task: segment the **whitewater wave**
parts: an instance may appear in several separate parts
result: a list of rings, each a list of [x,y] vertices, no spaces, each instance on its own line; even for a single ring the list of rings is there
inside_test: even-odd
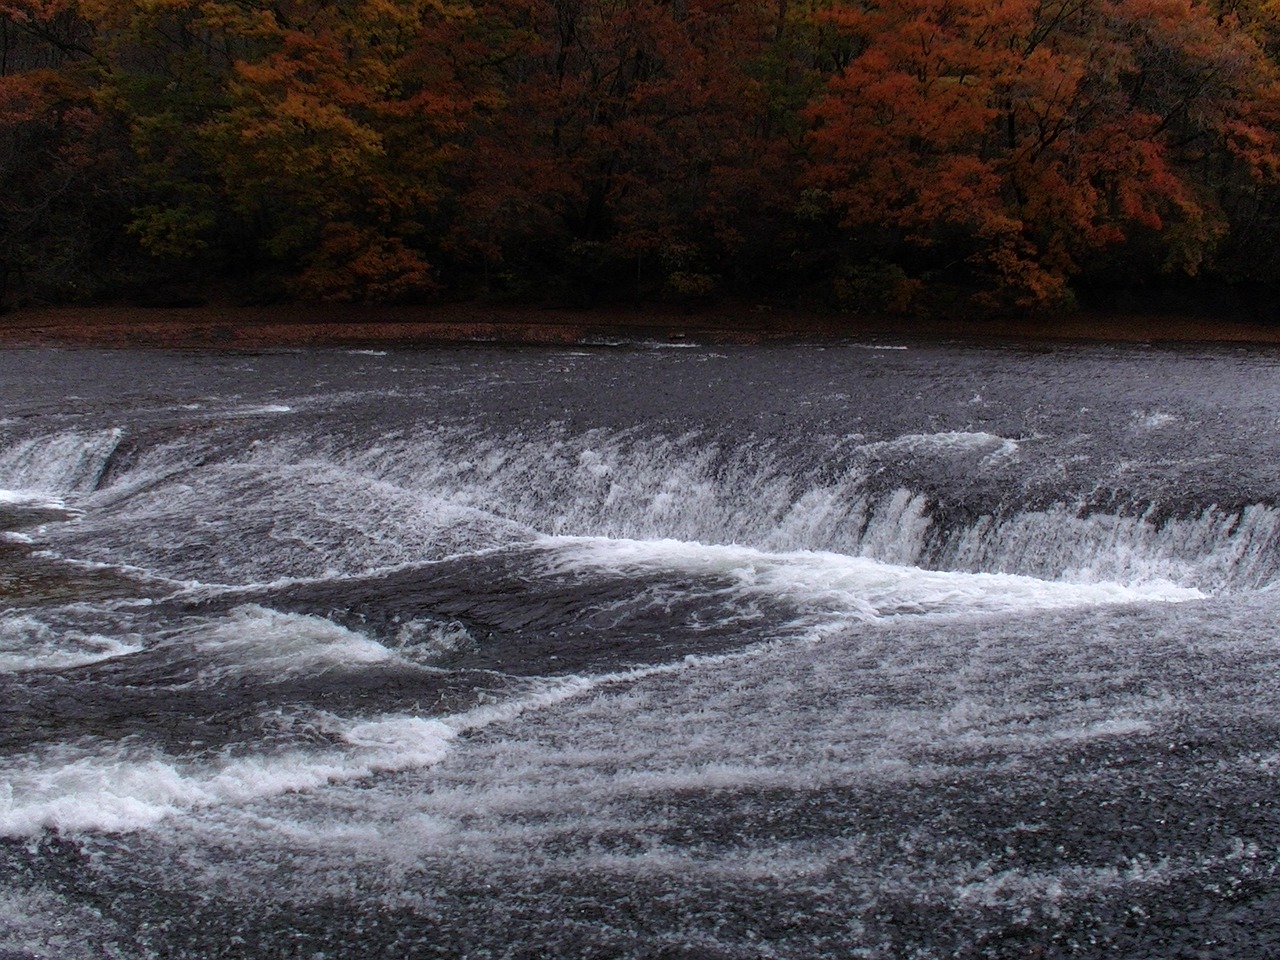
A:
[[[850,620],[875,620],[889,617],[994,614],[1155,601],[1178,602],[1205,598],[1200,590],[1160,580],[1134,584],[1057,582],[1010,574],[944,572],[884,563],[869,558],[822,552],[769,553],[752,548],[671,541],[616,540],[601,538],[547,538],[541,542],[550,572],[590,570],[621,576],[679,573],[730,581],[738,594],[788,601],[809,615],[815,624],[835,624]]]
[[[324,713],[294,717],[293,723],[330,742],[331,746],[288,749],[271,755],[185,761],[127,743],[108,746],[92,743],[62,744],[0,764],[0,837],[32,836],[44,830],[122,832],[148,828],[179,812],[308,791],[377,774],[433,767],[448,756],[457,737],[572,699],[594,689],[651,675],[682,670],[690,664],[684,662],[599,675],[534,680],[512,696],[479,704],[461,713],[437,717],[397,714],[357,720]],[[694,658],[688,662],[710,662],[711,658]]]
[[[19,507],[31,509],[49,509],[54,510],[65,509],[66,504],[64,499],[41,491],[0,489],[0,507]]]
[[[138,636],[116,637],[86,632],[58,624],[52,624],[30,613],[0,617],[0,673],[12,673],[29,670],[52,670],[83,666],[136,653],[143,649],[143,643]]]
[[[441,720],[404,716],[355,721],[320,715],[312,721],[318,731],[340,742],[336,749],[294,749],[270,756],[257,756],[213,762],[184,762],[158,754],[137,756],[126,746],[95,750],[79,745],[63,745],[9,764],[0,783],[0,836],[29,836],[44,830],[121,832],[147,827],[178,811],[227,803],[242,803],[287,792],[309,790],[378,773],[431,765],[443,758],[456,731]]]
[[[376,641],[317,616],[283,613],[255,604],[246,604],[233,609],[225,618],[185,628],[167,640],[166,645],[183,653],[195,651],[203,662],[197,682],[208,685],[231,676],[251,675],[278,680],[301,675],[311,676],[330,670],[353,670],[400,660],[394,652]]]

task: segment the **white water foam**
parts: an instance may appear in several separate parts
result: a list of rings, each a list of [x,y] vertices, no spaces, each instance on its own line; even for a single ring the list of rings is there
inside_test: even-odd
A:
[[[1134,584],[1057,582],[1010,574],[942,572],[825,552],[768,553],[751,548],[670,541],[611,540],[602,538],[548,538],[542,541],[548,567],[554,571],[591,569],[627,576],[674,572],[730,580],[736,593],[792,602],[817,625],[828,626],[851,620],[870,620],[906,616],[976,614],[1009,614],[1030,611],[1156,601],[1173,602],[1204,598],[1201,591],[1161,581]]]
[[[207,762],[182,762],[157,753],[140,754],[123,745],[95,750],[89,745],[59,745],[39,755],[27,755],[0,768],[0,836],[27,837],[43,830],[122,832],[147,827],[179,811],[228,803],[236,804],[293,791],[304,791],[377,773],[433,765],[445,756],[456,729],[439,720],[399,715],[355,721],[322,714],[311,721],[319,732],[338,738],[344,745],[329,749],[294,749],[271,755]]]
[[[66,505],[62,498],[44,492],[28,490],[12,490],[0,489],[0,506],[15,506],[36,509],[63,509]]]
[[[1005,772],[1014,780],[1035,779],[1036,758],[1091,743],[1140,754],[1160,749],[1159,729],[1204,691],[1187,691],[1175,676],[1165,685],[1135,685],[1116,678],[1134,658],[1149,663],[1186,642],[1138,627],[1097,644],[1064,644],[1061,637],[1088,630],[1086,613],[1040,613],[1032,630],[1017,618],[955,623],[880,621],[809,644],[775,644],[602,678],[572,678],[546,691],[537,713],[523,718],[519,702],[481,707],[450,722],[459,729],[487,729],[429,772],[407,774],[372,791],[352,784],[282,801],[265,817],[225,808],[213,824],[184,821],[181,828],[231,836],[243,846],[286,844],[291,851],[313,850],[316,868],[336,877],[356,863],[370,865],[395,891],[397,871],[414,873],[434,856],[536,873],[674,876],[768,881],[783,876],[817,883],[834,868],[845,881],[881,890],[885,861],[860,849],[857,837],[799,836],[768,816],[756,823],[732,815],[733,804],[777,790],[779,802],[819,794],[828,806],[888,786],[899,790],[955,783],[956,777],[981,773],[996,791]],[[946,885],[939,894],[968,901],[1038,899],[1056,881],[1050,876],[984,873],[981,865],[938,861],[910,882]],[[681,826],[731,818],[710,835],[744,840],[703,848],[697,839],[683,840]],[[1172,620],[1186,636],[1199,636],[1220,613],[1203,609]],[[926,817],[912,825],[925,848],[931,830],[949,828]],[[1106,872],[1081,878],[1080,888],[1111,882]],[[1061,783],[1045,778],[1046,807]]]
[[[234,675],[252,675],[270,678],[284,678],[336,670],[354,670],[371,665],[400,660],[393,651],[371,639],[318,616],[283,613],[255,604],[246,604],[232,610],[226,617],[186,628],[166,642],[182,650],[195,649],[208,664],[201,669],[198,682],[209,683]]]
[[[478,646],[476,639],[461,621],[426,618],[413,618],[399,623],[395,638],[395,651],[409,660],[430,662],[444,656],[474,649]]]
[[[1177,415],[1157,410],[1152,411],[1141,410],[1132,412],[1131,422],[1134,428],[1141,431],[1158,431],[1182,422],[1182,418]]]
[[[143,649],[141,638],[134,636],[122,638],[110,637],[49,624],[32,613],[0,617],[0,674],[31,670],[53,670],[81,666],[135,653]]]
[[[391,714],[371,719],[348,719],[325,713],[294,718],[296,723],[339,742],[331,748],[290,749],[276,754],[223,760],[186,762],[128,745],[64,744],[0,764],[0,836],[30,836],[42,830],[124,832],[151,827],[175,813],[308,791],[381,773],[432,767],[444,760],[457,736],[513,720],[529,711],[545,709],[601,687],[680,670],[693,663],[712,662],[719,658],[690,658],[685,662],[594,676],[574,676],[530,681],[523,692],[440,719]]]

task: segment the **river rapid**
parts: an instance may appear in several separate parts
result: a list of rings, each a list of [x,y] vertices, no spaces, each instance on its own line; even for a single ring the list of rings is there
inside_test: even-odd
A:
[[[241,353],[25,349],[0,352],[0,958],[621,958],[1280,957],[1280,352],[1270,348],[876,342],[724,348],[619,343],[572,349],[287,350]]]

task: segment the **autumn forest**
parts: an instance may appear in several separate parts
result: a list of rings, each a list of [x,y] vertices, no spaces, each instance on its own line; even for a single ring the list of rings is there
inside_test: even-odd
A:
[[[446,297],[572,304],[625,300],[687,302],[726,297],[809,304],[854,313],[1051,310],[1126,297],[1200,291],[1263,303],[1280,276],[1280,2],[1271,0],[373,0],[0,0],[0,302],[5,304],[194,299],[225,290],[246,301],[317,300],[417,302]]]

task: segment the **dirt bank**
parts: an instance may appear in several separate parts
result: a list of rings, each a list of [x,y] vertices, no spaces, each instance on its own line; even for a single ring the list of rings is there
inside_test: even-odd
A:
[[[130,347],[253,349],[268,347],[327,346],[365,347],[474,342],[513,344],[577,344],[642,339],[721,343],[817,341],[853,337],[996,338],[1139,341],[1195,341],[1280,343],[1280,327],[1204,317],[1082,314],[1062,318],[973,321],[925,321],[879,320],[809,314],[749,306],[718,307],[689,311],[668,307],[616,308],[581,310],[453,304],[421,307],[311,306],[152,308],[114,307],[64,307],[24,309],[0,316],[0,346],[51,345]]]

